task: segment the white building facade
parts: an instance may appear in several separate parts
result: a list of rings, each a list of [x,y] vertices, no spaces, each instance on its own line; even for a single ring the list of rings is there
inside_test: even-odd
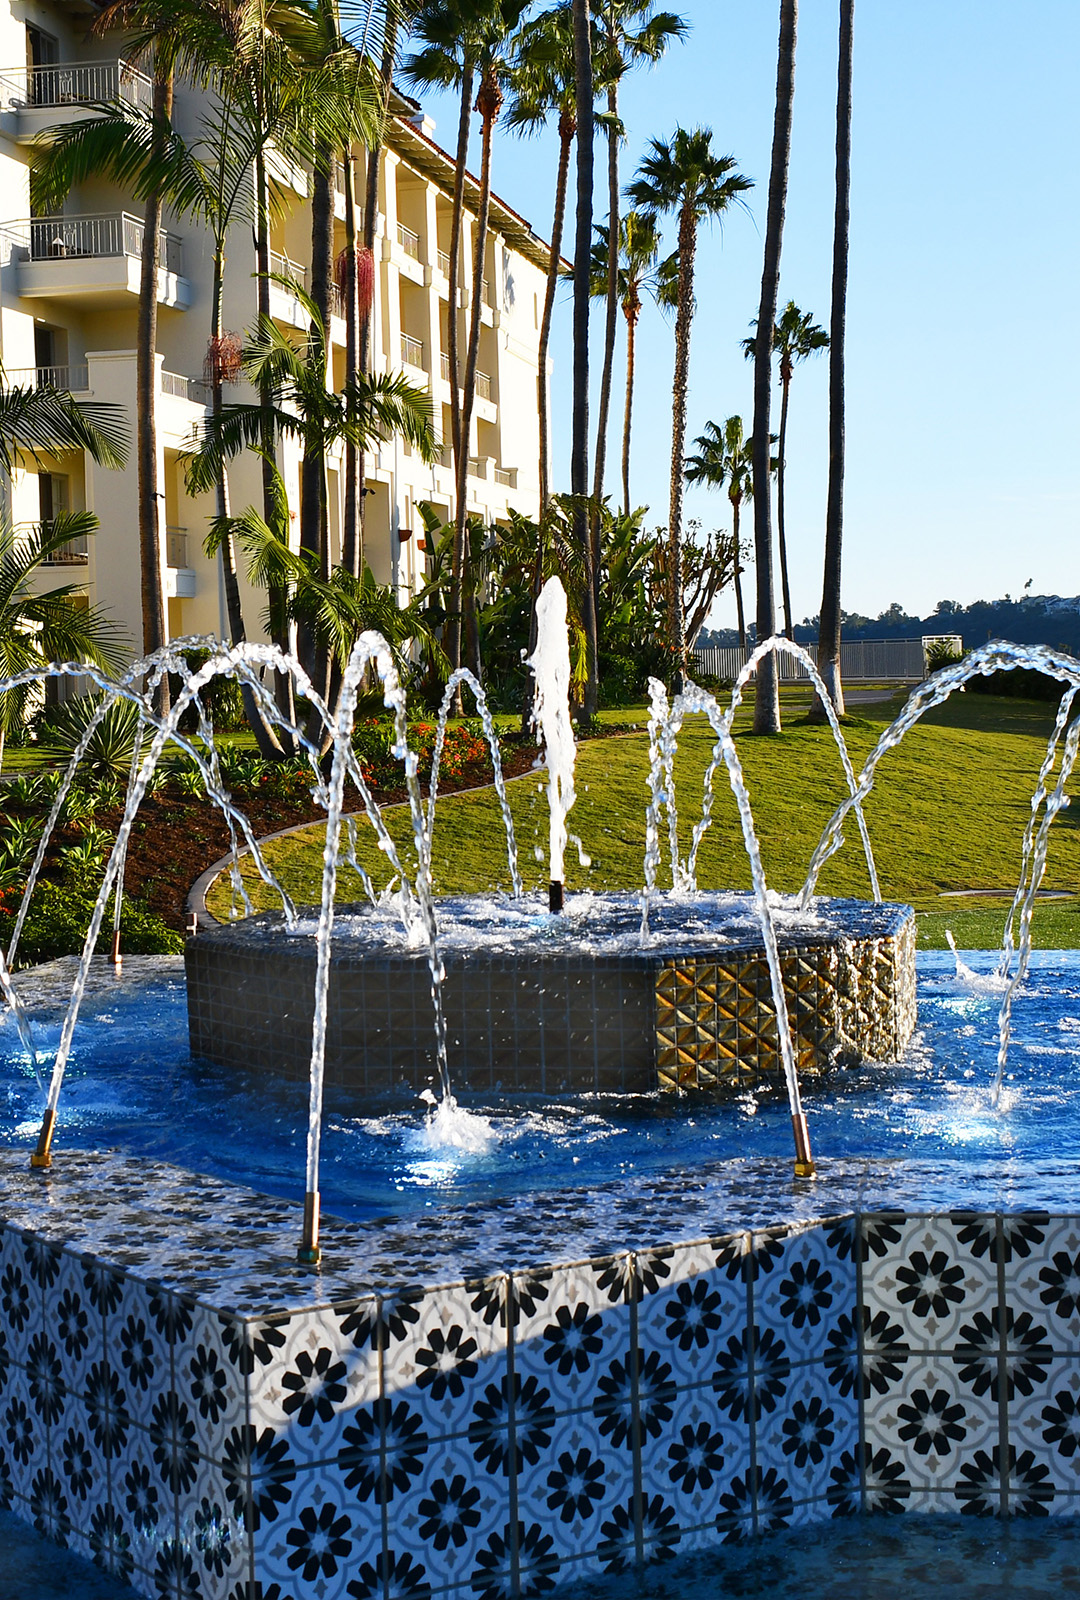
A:
[[[104,40],[86,36],[95,11],[87,0],[0,0],[0,358],[7,383],[53,383],[80,398],[113,402],[126,410],[134,444],[137,315],[142,227],[139,205],[109,181],[94,181],[71,193],[60,215],[31,216],[30,170],[35,142],[118,94],[148,104],[151,83]],[[447,351],[449,244],[454,162],[432,139],[433,125],[414,103],[396,95],[380,160],[370,363],[376,371],[398,370],[431,394],[437,435],[444,441],[443,463],[429,468],[400,440],[386,443],[365,462],[364,555],[377,580],[395,585],[403,601],[424,582],[427,557],[417,503],[430,501],[447,521],[455,512]],[[464,352],[471,295],[481,294],[481,333],[468,480],[468,511],[494,524],[511,509],[538,515],[538,345],[549,249],[517,214],[493,196],[482,284],[472,285],[474,209],[465,216],[458,347]],[[212,253],[209,235],[197,224],[174,218],[163,231],[159,280],[157,417],[160,487],[160,547],[169,636],[225,633],[220,574],[202,548],[212,500],[186,495],[181,455],[207,411],[203,371],[210,329]],[[56,565],[120,626],[137,653],[142,643],[135,448],[125,471],[106,470],[77,454],[25,463],[12,481],[10,515],[16,527],[43,521],[63,509],[92,511],[100,522],[96,534]],[[273,273],[305,283],[310,259],[309,180],[304,172],[277,158],[269,164],[278,199],[271,238]],[[225,277],[225,327],[242,335],[255,324],[257,283],[250,222],[233,228]],[[258,462],[241,456],[229,467],[232,509],[262,502]],[[307,318],[299,301],[279,282],[271,290],[271,313],[280,326],[304,333]],[[344,462],[330,461],[331,560],[339,560]],[[182,134],[197,136],[200,100],[180,85],[173,116]],[[336,313],[331,319],[333,377],[340,386],[345,377],[345,323]],[[278,458],[293,507],[299,506],[299,456],[287,443]],[[242,587],[248,637],[261,638],[264,594]],[[335,251],[344,248],[344,197],[337,182]],[[366,152],[356,151],[356,193],[363,196]],[[465,204],[475,209],[478,185],[469,179]],[[250,397],[250,389],[226,388],[226,400]],[[56,585],[56,569],[41,572],[41,588]]]

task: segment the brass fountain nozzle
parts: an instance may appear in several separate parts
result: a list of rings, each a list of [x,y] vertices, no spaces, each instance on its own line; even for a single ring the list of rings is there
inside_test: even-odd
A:
[[[304,1265],[317,1265],[321,1259],[322,1253],[318,1240],[320,1216],[320,1198],[317,1190],[307,1192],[305,1196],[302,1240],[297,1253],[297,1261]]]
[[[564,886],[562,880],[551,880],[549,884],[549,912],[554,914],[563,912],[564,907]]]
[[[30,1164],[32,1169],[48,1169],[52,1163],[51,1150],[56,1118],[55,1109],[47,1108],[44,1113],[36,1149],[31,1153]]]
[[[813,1178],[816,1174],[816,1166],[812,1156],[807,1121],[804,1113],[800,1112],[792,1116],[795,1145],[795,1162],[794,1166],[795,1176],[801,1178]]]

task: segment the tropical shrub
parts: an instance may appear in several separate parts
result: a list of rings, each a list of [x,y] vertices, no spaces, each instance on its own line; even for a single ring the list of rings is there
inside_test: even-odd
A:
[[[18,966],[26,966],[81,952],[94,903],[92,892],[73,884],[59,885],[46,880],[36,885],[18,947]],[[124,900],[121,917],[121,949],[129,954],[173,954],[183,952],[183,937],[169,928],[160,917],[133,901]],[[10,940],[21,897],[22,886],[0,889],[0,941],[6,946]],[[95,948],[98,954],[108,954],[111,945],[112,917],[106,917]]]

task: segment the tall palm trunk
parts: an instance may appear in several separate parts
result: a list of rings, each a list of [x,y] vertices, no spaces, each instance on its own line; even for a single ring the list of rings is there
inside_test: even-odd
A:
[[[586,722],[594,717],[598,699],[598,629],[596,595],[597,578],[587,504],[589,489],[589,325],[593,215],[593,83],[589,0],[573,0],[575,95],[578,136],[576,224],[574,271],[573,355],[573,414],[571,468],[571,489],[574,497],[573,524],[575,540],[582,553],[585,571],[585,589],[582,606],[588,661],[583,711]]]
[[[474,68],[467,58],[462,66],[461,97],[452,207],[449,259],[447,343],[451,398],[452,448],[456,484],[461,482],[463,460],[467,471],[468,440],[462,441],[458,326],[460,290],[461,241],[463,222],[465,176],[467,167]],[[461,665],[461,653],[464,546],[463,526],[456,509],[451,557],[451,585],[447,626],[447,654],[452,671]]]
[[[528,655],[534,654],[537,641],[536,604],[543,586],[543,558],[544,542],[542,526],[550,496],[550,414],[547,366],[552,319],[559,274],[571,153],[576,130],[576,117],[565,108],[559,118],[560,149],[545,298],[538,347],[538,393],[540,518],[531,587],[532,603],[530,614]],[[531,724],[534,686],[532,673],[525,673],[521,722],[522,731],[527,732]]]
[[[740,648],[745,652],[747,645],[744,603],[742,587],[742,564],[740,534],[740,522],[741,498],[732,498],[734,553],[734,584],[737,612],[737,625]]]
[[[618,111],[618,89],[613,82],[608,88],[607,107],[611,122],[607,128],[608,148],[608,214],[609,246],[608,250],[604,356],[599,394],[593,493],[598,503],[603,493],[606,465],[607,432],[612,388],[618,305],[618,269],[620,244],[618,138],[615,123]],[[594,524],[598,521],[594,512]]]
[[[624,305],[624,312],[627,328],[626,380],[622,450],[622,480],[624,513],[629,516],[631,511],[630,470],[633,396],[635,376],[636,348],[636,329],[641,307],[641,301],[636,289],[632,287]]]
[[[681,208],[679,232],[679,286],[675,336],[675,365],[673,385],[671,469],[669,516],[669,631],[674,659],[677,686],[681,689],[686,674],[686,645],[683,606],[682,529],[686,420],[697,232],[693,203],[687,202]]]
[[[325,352],[328,360],[330,349],[330,292],[332,277],[333,226],[332,153],[325,149],[320,152],[313,175],[312,204],[311,298],[325,334],[313,322],[310,337],[314,341],[325,337]],[[327,581],[330,573],[326,463],[322,449],[310,438],[305,441],[301,473],[300,548],[316,559],[320,579]],[[322,693],[328,692],[331,667],[330,651],[317,651],[311,627],[300,632],[300,656],[316,688]]]
[[[829,461],[823,591],[819,625],[818,666],[838,715],[844,712],[840,662],[841,626],[841,571],[845,453],[845,347],[849,241],[851,116],[852,112],[852,47],[854,0],[841,0],[836,135],[836,176],[830,341]],[[811,720],[825,721],[825,709],[816,701],[811,711]]]
[[[791,372],[787,366],[782,364],[781,374],[782,388],[782,400],[778,447],[777,476],[777,526],[785,632],[789,639],[793,638],[793,631],[788,572],[785,515],[785,457]]]
[[[383,142],[382,131],[387,114],[396,52],[397,26],[392,11],[387,17],[380,71],[382,94],[382,115],[380,121],[380,136],[373,141],[367,156],[362,240],[369,286],[374,295],[374,249],[378,209],[378,174]],[[357,371],[364,372],[370,371],[370,345],[373,305],[358,305],[359,320],[357,350]],[[357,463],[358,540],[357,572],[362,571],[364,563],[364,510],[366,498],[364,454],[360,451]]]
[[[763,268],[754,357],[754,401],[753,460],[755,546],[757,589],[756,621],[759,644],[773,635],[775,622],[772,550],[772,498],[770,481],[772,340],[776,316],[794,98],[797,0],[781,0],[776,101]],[[757,733],[777,733],[781,730],[778,669],[775,656],[769,656],[758,666],[753,730]]]
[[[157,436],[156,360],[158,288],[162,195],[159,190],[147,200],[143,223],[136,359],[138,512],[141,580],[141,598],[144,654],[161,649],[166,642],[166,624],[162,577]],[[173,86],[171,71],[156,72],[153,87],[154,139],[160,143],[172,111]],[[164,717],[169,709],[168,675],[163,673],[156,694],[157,709]]]
[[[359,318],[356,217],[352,150],[347,148],[343,153],[345,232],[345,261],[344,286],[346,330],[345,371],[347,382],[356,374],[358,358]],[[359,472],[358,453],[354,443],[347,441],[345,445],[345,472],[341,563],[353,576],[359,576],[360,522]]]
[[[565,110],[560,114],[559,127],[560,149],[545,296],[538,348],[539,471],[541,513],[546,506],[550,495],[550,426],[547,366],[553,312],[558,281],[571,152],[576,130],[576,119],[571,111]]]

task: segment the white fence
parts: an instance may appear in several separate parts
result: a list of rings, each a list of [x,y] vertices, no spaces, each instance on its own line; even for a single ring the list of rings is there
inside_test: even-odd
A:
[[[844,641],[841,645],[841,673],[844,682],[918,682],[926,676],[925,646],[921,639],[903,640],[868,640]],[[699,670],[719,678],[732,680],[738,676],[751,652],[736,647],[708,647],[693,652]],[[785,656],[780,657],[780,677],[783,682],[806,681],[808,676],[803,665]],[[816,647],[811,645],[808,652],[814,656]]]

